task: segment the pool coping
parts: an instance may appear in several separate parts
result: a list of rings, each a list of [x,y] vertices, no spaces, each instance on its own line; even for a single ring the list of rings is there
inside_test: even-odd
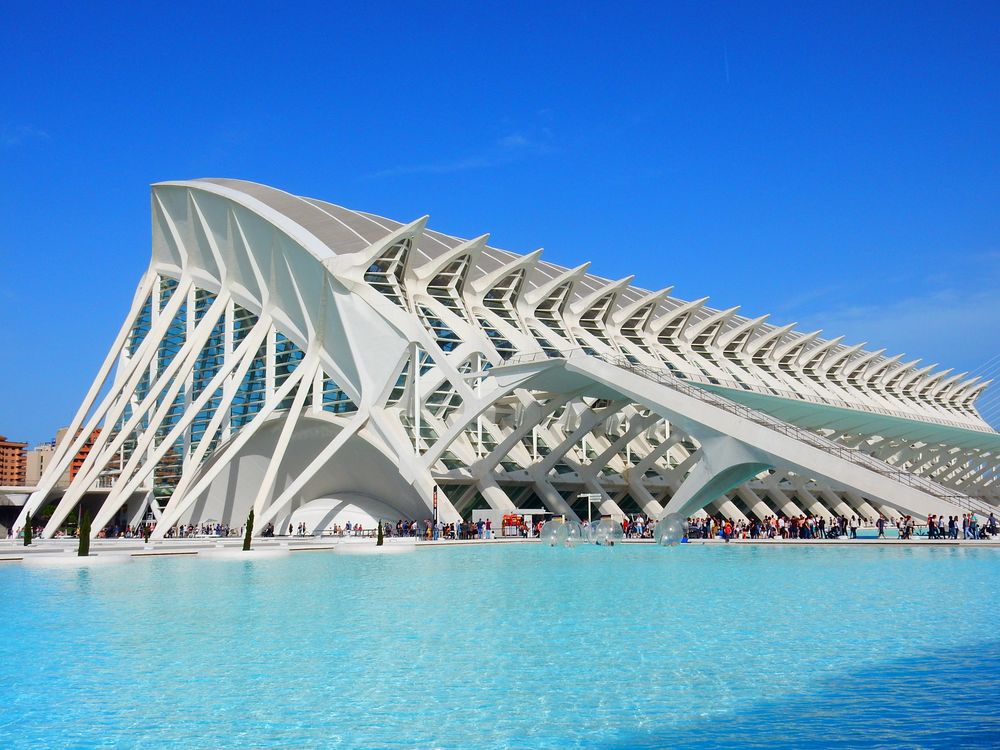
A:
[[[685,544],[718,546],[733,545],[757,545],[777,547],[879,547],[1000,548],[1000,540],[986,540],[874,539],[859,538],[855,539],[732,539],[728,541],[720,539],[691,539]],[[130,540],[96,540],[91,544],[94,556],[123,555],[138,558],[197,556],[200,551],[224,548],[236,548],[242,545],[242,539],[199,539],[169,540],[147,544]],[[255,549],[286,549],[290,552],[332,552],[342,544],[374,544],[370,541],[336,540],[292,537],[255,542]],[[0,549],[0,562],[18,562],[37,555],[65,557],[75,555],[74,540],[44,540],[34,544],[27,551],[21,546],[13,545],[6,550]],[[510,538],[400,542],[389,538],[386,545],[411,544],[417,549],[539,544],[540,539]],[[625,539],[617,543],[628,545],[655,545],[653,539]]]

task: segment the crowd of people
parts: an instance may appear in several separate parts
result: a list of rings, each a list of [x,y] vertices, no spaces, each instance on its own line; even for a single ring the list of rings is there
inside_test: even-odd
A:
[[[763,519],[733,521],[722,516],[698,516],[685,519],[684,530],[687,539],[760,539],[793,540],[857,538],[860,530],[875,531],[875,538],[887,538],[886,529],[894,529],[897,538],[906,540],[918,536],[942,540],[966,540],[987,539],[1000,533],[995,515],[991,513],[982,522],[975,512],[960,515],[929,515],[926,524],[919,524],[909,515],[890,520],[882,516],[873,521],[857,516],[769,516]],[[540,535],[543,520],[538,520],[530,526],[520,522],[516,525],[506,516],[500,532],[489,518],[450,523],[428,519],[423,521],[398,519],[395,523],[385,521],[382,528],[384,537],[406,537],[431,541],[444,540],[490,540],[498,536],[530,538]],[[169,539],[242,536],[246,530],[216,522],[173,526],[164,536]],[[641,513],[621,520],[623,536],[628,539],[649,539],[655,536],[656,521]],[[105,527],[97,534],[98,538],[122,539],[147,538],[155,526],[152,522],[135,525]],[[320,535],[340,538],[376,536],[378,528],[366,528],[360,521],[335,524]],[[304,521],[287,527],[288,536],[315,536]],[[274,523],[267,523],[260,531],[261,536],[275,537]],[[44,526],[33,527],[33,537],[39,538]],[[23,529],[16,529],[16,538],[23,538]],[[9,529],[8,539],[15,538],[15,529]],[[65,537],[68,532],[61,530],[54,536]]]
[[[634,539],[648,539],[653,537],[656,522],[641,513],[632,517],[626,517],[622,522],[623,534],[625,538]]]
[[[967,513],[960,517],[930,514],[927,521],[928,537],[932,539],[983,539],[998,533],[997,520],[992,511],[982,525],[975,513]]]
[[[492,519],[481,519],[445,524],[440,520],[434,521],[427,519],[422,522],[414,521],[398,520],[395,525],[389,522],[384,523],[383,534],[389,537],[411,537],[434,541],[439,540],[470,540],[475,539],[486,540],[496,538]]]
[[[708,539],[721,538],[727,541],[731,539],[856,539],[861,529],[875,530],[875,538],[887,538],[886,529],[894,528],[899,539],[911,539],[916,535],[922,536],[923,524],[919,525],[910,514],[891,520],[881,516],[873,522],[858,516],[840,516],[826,517],[817,515],[801,516],[769,516],[763,519],[732,521],[720,516],[691,517],[685,521],[685,534],[690,539]],[[998,533],[997,520],[992,512],[983,524],[974,512],[957,516],[929,515],[926,525],[926,536],[931,539],[985,539]]]

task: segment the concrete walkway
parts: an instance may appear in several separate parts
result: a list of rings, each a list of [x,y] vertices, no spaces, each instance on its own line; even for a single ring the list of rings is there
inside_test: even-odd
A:
[[[168,556],[193,556],[200,552],[223,549],[240,550],[243,542],[242,537],[195,537],[182,539],[168,539],[145,544],[142,539],[96,539],[91,542],[90,556],[129,556],[134,558]],[[293,536],[255,539],[252,546],[256,550],[287,550],[291,552],[332,551],[339,545],[375,545],[374,538]],[[60,539],[36,540],[26,548],[21,540],[0,540],[0,562],[15,562],[34,556],[68,557],[77,555],[78,539],[69,537]],[[410,538],[386,537],[386,545],[413,544],[416,548],[445,547],[457,547],[470,545],[536,543],[538,539],[511,538],[427,541],[412,542]]]
[[[242,545],[242,538],[195,537],[183,539],[172,539],[146,544],[140,539],[93,540],[90,555],[99,557],[124,556],[135,558],[170,556],[190,556],[215,550],[239,550]],[[691,539],[689,545],[739,545],[841,547],[870,547],[874,546],[1000,548],[1000,540],[932,540],[921,538],[911,539],[855,539],[818,540],[776,539],[734,539],[727,542],[717,539]],[[375,545],[372,538],[335,537],[277,537],[254,540],[254,550],[279,550],[291,552],[309,552],[332,551],[339,545]],[[72,538],[35,541],[30,547],[24,547],[20,540],[0,540],[0,562],[18,562],[30,556],[71,557],[77,555],[77,540]],[[412,542],[408,539],[386,538],[386,545],[414,544],[415,548],[448,547],[457,548],[471,545],[538,544],[539,539],[510,538],[426,541]],[[655,542],[650,539],[629,539],[619,543],[651,546]]]

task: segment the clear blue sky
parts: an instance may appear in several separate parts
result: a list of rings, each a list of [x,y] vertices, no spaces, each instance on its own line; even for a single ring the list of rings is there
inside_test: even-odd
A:
[[[464,237],[491,231],[493,245],[524,253],[544,245],[550,261],[572,265],[591,258],[594,272],[614,278],[635,272],[638,284],[653,288],[673,284],[681,297],[712,296],[712,304],[791,323],[968,370],[994,356],[1000,335],[1000,6],[996,3],[661,4],[653,3],[471,3],[302,5],[7,2],[0,30],[0,303],[2,311],[0,434],[35,442],[69,421],[117,328],[149,256],[149,182],[214,175],[243,178],[407,221],[429,212],[434,228]]]

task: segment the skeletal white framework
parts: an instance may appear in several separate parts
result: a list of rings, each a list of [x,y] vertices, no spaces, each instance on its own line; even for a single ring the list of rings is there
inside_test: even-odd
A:
[[[612,516],[705,510],[735,519],[781,515],[859,515],[865,517],[990,512],[1000,500],[997,472],[1000,437],[981,417],[974,404],[988,382],[822,336],[709,307],[706,298],[690,301],[587,273],[587,263],[570,269],[488,246],[486,235],[465,241],[427,229],[427,217],[405,224],[241,180],[203,179],[155,184],[152,189],[152,258],[121,329],[54,457],[19,518],[55,504],[43,534],[54,535],[83,497],[101,499],[92,530],[153,517],[158,537],[175,524],[214,521],[239,526],[253,507],[258,534],[269,522],[282,534],[295,511],[323,499],[349,499],[378,515],[430,518],[437,486],[440,517],[447,523],[482,507],[508,512],[543,506],[555,514],[587,516],[578,494],[600,495],[599,511]],[[76,477],[60,495],[56,482],[96,428],[100,431]]]

